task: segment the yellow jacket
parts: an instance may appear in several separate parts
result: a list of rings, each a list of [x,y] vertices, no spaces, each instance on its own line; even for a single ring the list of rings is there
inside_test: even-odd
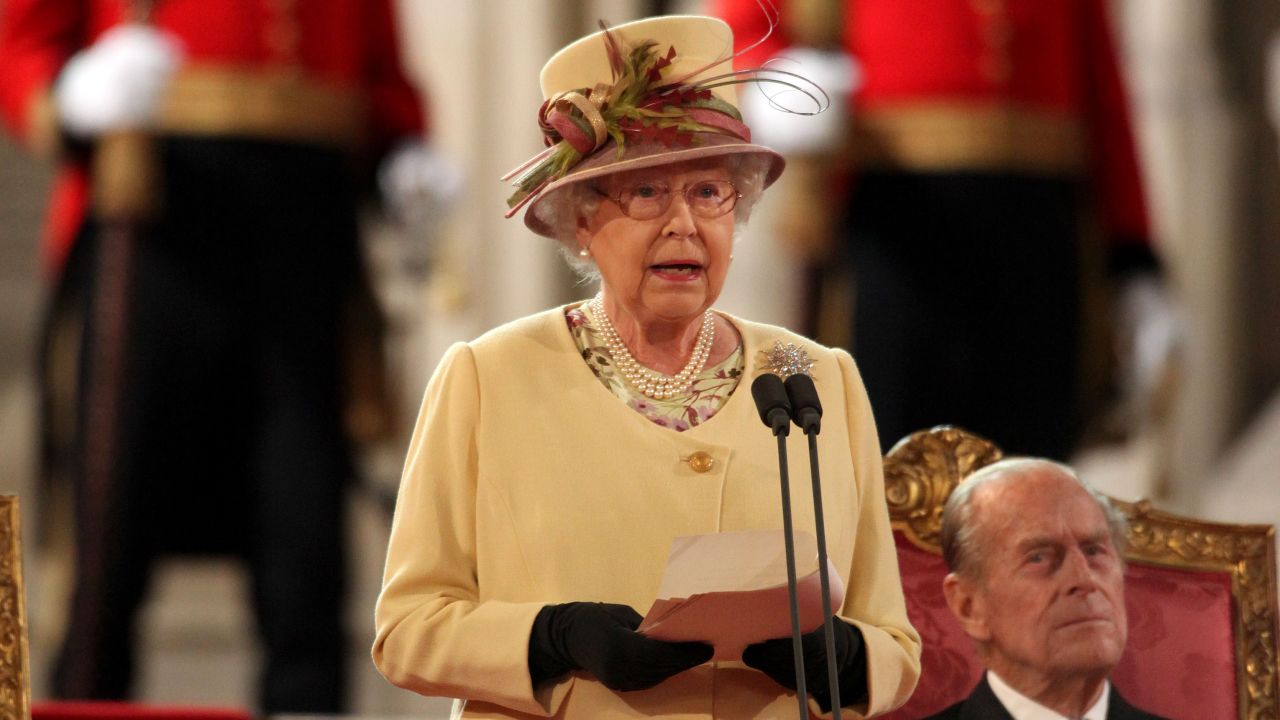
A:
[[[535,690],[527,668],[528,639],[534,617],[544,604],[578,601],[624,602],[643,614],[654,601],[673,536],[782,527],[775,440],[759,418],[748,388],[774,341],[799,344],[814,358],[813,376],[825,410],[818,442],[829,555],[849,587],[839,615],[860,627],[868,656],[869,701],[860,713],[881,713],[906,702],[919,676],[920,639],[907,618],[884,496],[881,460],[869,402],[851,357],[775,327],[729,318],[743,337],[746,365],[743,381],[716,416],[681,434],[654,424],[610,394],[582,360],[564,318],[562,307],[504,325],[474,341],[451,346],[429,383],[404,469],[376,615],[375,664],[390,682],[425,695],[467,698],[465,718],[561,718],[794,718],[795,696],[742,663],[710,663],[679,674],[648,690],[616,694],[581,671]],[[814,531],[806,438],[797,431],[788,440],[795,527]],[[710,468],[687,460],[699,450],[715,459]]]

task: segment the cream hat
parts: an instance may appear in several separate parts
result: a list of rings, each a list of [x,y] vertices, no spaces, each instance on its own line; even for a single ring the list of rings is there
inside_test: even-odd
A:
[[[613,173],[710,157],[744,154],[761,154],[769,160],[764,186],[772,184],[782,172],[785,160],[773,150],[750,142],[750,132],[737,111],[736,85],[749,80],[732,74],[733,38],[730,26],[716,18],[696,16],[660,16],[611,27],[579,39],[557,52],[543,67],[540,78],[544,101],[538,117],[549,147],[504,178],[519,188],[509,200],[508,218],[526,204],[525,225],[540,235],[551,237],[554,231],[539,217],[538,208],[559,190],[575,182]]]

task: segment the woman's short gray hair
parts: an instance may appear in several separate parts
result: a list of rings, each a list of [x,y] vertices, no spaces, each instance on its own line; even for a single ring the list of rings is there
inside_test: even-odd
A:
[[[972,520],[974,495],[979,488],[991,482],[1014,475],[1019,475],[1048,470],[1073,479],[1086,491],[1102,511],[1106,519],[1113,546],[1121,556],[1126,546],[1128,526],[1127,520],[1108,498],[1079,477],[1071,467],[1051,460],[1028,457],[1015,457],[1004,459],[971,473],[954,489],[944,505],[942,516],[941,542],[944,559],[949,571],[972,578],[981,578],[982,564],[979,560],[983,548],[975,547],[975,529]]]
[[[584,279],[599,279],[594,263],[580,257],[576,234],[578,218],[594,214],[603,198],[589,180],[568,185],[535,206],[538,219],[552,229],[561,254],[570,267]],[[734,209],[735,225],[735,237],[745,228],[753,207],[763,193],[765,178],[772,161],[770,157],[761,153],[743,153],[699,162],[719,162],[729,170],[731,181],[741,196]]]

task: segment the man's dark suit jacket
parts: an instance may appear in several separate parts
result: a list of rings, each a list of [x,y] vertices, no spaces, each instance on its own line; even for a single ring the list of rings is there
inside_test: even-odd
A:
[[[926,719],[927,720],[1012,720],[1011,716],[993,692],[984,673],[980,682],[972,692],[968,698]],[[1111,685],[1106,720],[1167,720],[1160,716],[1154,715],[1133,707]]]

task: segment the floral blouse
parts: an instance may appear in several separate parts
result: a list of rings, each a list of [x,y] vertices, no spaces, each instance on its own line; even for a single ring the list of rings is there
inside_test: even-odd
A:
[[[656,424],[678,431],[684,431],[709,419],[724,405],[740,381],[744,365],[742,344],[738,345],[726,359],[716,365],[704,367],[691,384],[688,393],[661,400],[648,397],[631,387],[614,364],[610,352],[594,324],[594,320],[583,302],[566,310],[566,321],[584,360],[604,386],[623,402]]]

